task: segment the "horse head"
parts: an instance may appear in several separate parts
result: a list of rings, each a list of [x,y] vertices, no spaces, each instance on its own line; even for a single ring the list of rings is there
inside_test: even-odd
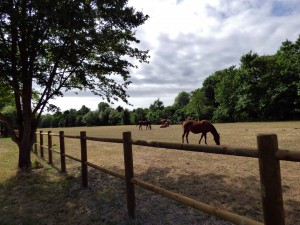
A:
[[[220,135],[218,132],[215,136],[214,134],[214,140],[217,145],[220,145]]]

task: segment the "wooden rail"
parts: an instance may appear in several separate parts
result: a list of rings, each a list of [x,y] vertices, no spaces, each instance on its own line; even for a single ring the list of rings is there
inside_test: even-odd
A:
[[[262,205],[265,225],[284,225],[285,223],[281,181],[280,168],[280,160],[300,162],[300,152],[278,149],[277,135],[273,134],[258,134],[257,139],[258,149],[244,148],[236,148],[224,146],[210,146],[161,142],[138,140],[132,140],[130,132],[123,132],[123,139],[107,138],[87,137],[85,131],[80,132],[80,136],[64,135],[63,130],[56,134],[50,132],[44,133],[40,130],[39,134],[40,140],[38,144],[37,139],[37,134],[33,152],[37,153],[38,145],[40,150],[40,156],[44,159],[44,149],[48,148],[49,163],[52,164],[52,152],[60,154],[61,162],[61,171],[66,173],[66,168],[65,157],[69,158],[81,163],[82,173],[82,187],[88,187],[88,166],[121,179],[125,179],[128,216],[135,218],[135,206],[136,208],[134,185],[137,185],[145,189],[149,190],[206,213],[236,224],[251,225],[262,225],[263,223],[211,206],[179,194],[148,183],[135,178],[134,175],[134,164],[132,154],[132,145],[138,145],[159,148],[208,153],[228,155],[257,158],[259,159],[259,167],[261,186]],[[96,165],[88,161],[87,148],[87,141],[93,141],[117,143],[123,143],[125,175]],[[65,145],[64,138],[79,139],[81,148],[81,158],[79,159],[65,153]],[[59,151],[52,148],[52,137],[59,136],[60,147]],[[48,146],[44,145],[43,139],[43,135],[48,135]]]

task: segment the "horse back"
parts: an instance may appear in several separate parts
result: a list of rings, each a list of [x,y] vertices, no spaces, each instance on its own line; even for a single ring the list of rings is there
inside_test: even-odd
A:
[[[183,127],[185,131],[191,131],[191,132],[196,134],[199,133],[205,133],[209,131],[209,121],[205,120],[198,121],[194,120],[188,120],[183,122]]]
[[[185,120],[187,121],[183,121],[182,126],[183,124],[183,127],[191,125],[196,125],[200,124],[200,125],[204,124],[208,124],[210,122],[207,120],[200,120],[202,121],[194,120]]]

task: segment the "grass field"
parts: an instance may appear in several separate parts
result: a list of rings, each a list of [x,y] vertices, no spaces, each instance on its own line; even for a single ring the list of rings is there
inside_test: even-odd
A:
[[[9,139],[0,139],[0,224],[90,224],[208,224],[227,225],[228,223],[175,202],[143,189],[136,187],[136,221],[128,220],[126,209],[126,202],[124,181],[91,169],[89,171],[89,188],[83,189],[80,185],[80,164],[71,160],[67,160],[67,176],[58,172],[55,168],[59,168],[59,156],[54,154],[54,166],[50,166],[33,155],[33,160],[37,166],[42,162],[42,168],[36,169],[30,174],[16,174],[17,150]],[[170,150],[133,146],[135,176],[140,179],[187,196],[208,204],[263,222],[262,214],[258,165],[258,159]],[[278,134],[279,148],[300,151],[300,122],[241,123],[214,124],[221,136],[221,145],[256,148],[256,135],[262,133],[273,133]],[[132,139],[181,143],[182,127],[177,125],[162,129],[156,124],[152,129],[139,131],[137,126],[95,127],[89,127],[54,129],[43,129],[44,133],[50,130],[55,133],[61,130],[70,135],[78,135],[81,130],[87,130],[87,136],[118,138],[122,138],[122,131],[132,131]],[[285,212],[287,225],[300,224],[300,169],[300,163],[282,161],[281,166],[281,171]],[[88,160],[98,165],[123,173],[122,144],[104,143],[88,141]],[[66,153],[79,157],[80,140],[72,139],[66,139]],[[190,134],[189,139],[191,144],[196,144],[201,136]],[[208,133],[208,145],[214,145],[212,135]],[[58,146],[58,138],[53,137],[54,148]]]

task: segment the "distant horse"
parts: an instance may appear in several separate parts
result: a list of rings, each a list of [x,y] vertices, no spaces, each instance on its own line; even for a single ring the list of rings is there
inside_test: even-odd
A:
[[[169,123],[167,122],[164,123],[166,124],[161,125],[160,128],[164,128],[169,127]]]
[[[170,119],[162,119],[161,117],[160,122],[160,123],[162,126],[166,125],[167,127],[171,125],[172,125],[172,123]]]
[[[139,130],[142,130],[142,126],[146,126],[146,130],[149,129],[151,129],[151,125],[150,121],[139,121],[137,125],[139,125]]]
[[[188,121],[184,121],[182,125],[183,125],[184,132],[182,136],[182,143],[184,143],[184,138],[186,135],[186,142],[189,143],[188,140],[189,131],[195,134],[202,133],[199,143],[200,144],[203,137],[205,138],[205,144],[207,144],[206,140],[208,131],[209,132],[211,132],[214,137],[214,140],[217,145],[220,145],[220,136],[216,129],[209,121],[205,120],[198,121],[192,120],[186,120]]]

